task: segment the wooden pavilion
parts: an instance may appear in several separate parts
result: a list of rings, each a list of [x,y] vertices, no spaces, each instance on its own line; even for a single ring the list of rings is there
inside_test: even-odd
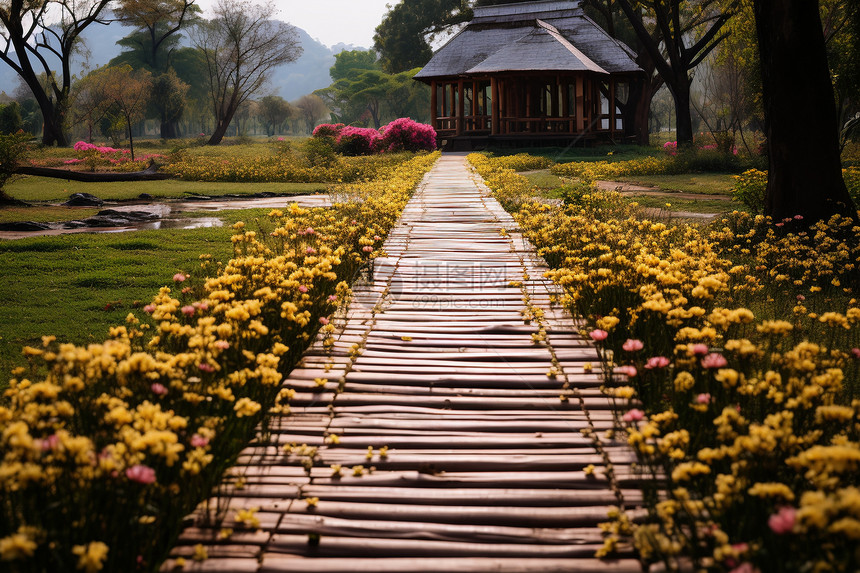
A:
[[[643,81],[644,73],[634,60],[636,56],[629,47],[612,38],[584,13],[578,0],[515,3],[475,8],[473,19],[435,54],[430,62],[413,78],[431,85],[431,121],[437,132],[440,146],[450,149],[473,149],[487,145],[583,144],[599,140],[618,141],[630,133],[622,118],[621,108],[626,104],[631,81]]]

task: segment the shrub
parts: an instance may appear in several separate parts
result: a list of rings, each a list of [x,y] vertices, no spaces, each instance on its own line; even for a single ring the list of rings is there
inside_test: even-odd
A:
[[[334,139],[326,136],[321,137],[313,137],[304,142],[302,149],[309,164],[313,167],[329,167],[336,163],[337,159],[334,148]],[[292,158],[291,154],[279,152],[279,156],[287,161]]]
[[[334,147],[339,134],[345,125],[341,123],[335,124],[319,124],[313,131],[312,138],[327,142],[330,146]]]
[[[8,200],[8,198],[3,190],[4,185],[12,178],[19,163],[26,156],[29,151],[28,142],[30,137],[22,133],[7,135],[0,134],[0,200]]]
[[[374,129],[346,126],[340,130],[337,136],[335,147],[336,151],[344,155],[351,156],[368,155],[374,152],[376,143],[381,137],[380,133]]]
[[[758,214],[763,212],[765,204],[765,196],[767,181],[767,172],[760,171],[756,169],[751,169],[733,178],[737,181],[732,191],[732,200],[740,203],[749,208],[751,212]]]
[[[382,136],[380,147],[382,151],[433,151],[436,147],[436,133],[432,126],[425,124],[418,123],[409,118],[398,118],[380,129]]]
[[[537,170],[550,168],[554,163],[551,159],[544,157],[531,155],[527,153],[519,153],[517,154],[493,158],[493,164],[503,168],[511,169],[518,172],[523,171]]]

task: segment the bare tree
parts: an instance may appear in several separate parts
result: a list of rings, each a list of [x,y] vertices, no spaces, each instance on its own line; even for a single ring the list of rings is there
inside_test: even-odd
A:
[[[295,60],[302,53],[295,28],[288,24],[271,20],[275,10],[273,3],[257,5],[247,1],[218,0],[215,10],[215,18],[210,21],[203,21],[196,26],[192,35],[192,41],[203,55],[207,69],[211,102],[216,122],[216,127],[208,143],[215,146],[222,140],[239,106],[263,87],[267,80],[268,73],[275,67]]]
[[[619,4],[636,33],[643,47],[648,51],[657,71],[672,94],[675,102],[676,124],[678,145],[692,146],[693,134],[691,107],[690,71],[703,61],[728,33],[723,29],[737,8],[738,0],[655,0],[645,3],[638,3],[632,0],[618,0]],[[656,37],[647,24],[655,21],[660,34]]]
[[[81,33],[93,23],[107,23],[99,17],[111,0],[9,0],[0,2],[0,59],[12,68],[29,87],[40,108],[44,121],[43,144],[48,145],[66,145],[67,141],[63,126],[68,108],[72,77],[71,70],[71,58],[79,42]],[[41,83],[39,69],[47,76],[47,87]]]
[[[319,120],[323,119],[329,112],[328,108],[322,98],[314,94],[309,94],[303,96],[293,103],[293,106],[298,109],[298,114],[305,123],[307,133],[312,133],[314,128]]]

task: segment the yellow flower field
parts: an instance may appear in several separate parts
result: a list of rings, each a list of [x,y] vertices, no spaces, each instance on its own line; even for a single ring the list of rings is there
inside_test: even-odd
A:
[[[0,409],[0,559],[4,571],[155,571],[181,527],[182,519],[209,493],[269,412],[288,413],[291,393],[278,386],[316,334],[325,337],[335,329],[328,318],[350,298],[350,283],[361,268],[375,257],[413,189],[438,156],[431,153],[400,161],[377,180],[341,187],[337,197],[352,198],[329,209],[304,209],[295,204],[254,225],[235,224],[234,258],[219,269],[203,254],[199,268],[174,275],[172,284],[161,289],[141,315],[129,314],[125,324],[112,328],[109,340],[84,347],[64,344],[47,335],[39,347],[24,348],[32,367],[17,370]]]
[[[523,232],[552,267],[549,275],[565,289],[564,306],[587,320],[586,334],[596,342],[604,368],[604,392],[617,402],[616,431],[637,453],[648,517],[638,522],[614,509],[606,526],[605,556],[622,542],[633,543],[644,563],[663,563],[673,570],[690,561],[696,570],[747,572],[760,571],[857,571],[860,567],[860,331],[860,226],[839,217],[807,228],[800,219],[773,222],[764,217],[735,212],[704,228],[647,221],[613,193],[588,192],[560,208],[533,202],[527,182],[495,161],[474,153],[470,160],[514,216]],[[568,163],[553,170],[589,180],[606,177],[605,165],[570,167]]]

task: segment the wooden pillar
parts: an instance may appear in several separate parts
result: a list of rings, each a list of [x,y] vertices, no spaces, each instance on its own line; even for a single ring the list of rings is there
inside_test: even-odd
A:
[[[438,88],[437,83],[434,79],[431,83],[431,124],[437,131],[441,128],[438,124]]]
[[[566,80],[562,86],[561,84],[562,112],[562,117],[569,120],[565,122],[566,127],[564,131],[568,132],[572,131],[571,121],[569,121],[570,115],[570,103],[569,80]]]
[[[462,79],[460,79],[457,85],[457,109],[456,113],[457,117],[456,124],[456,135],[463,135],[464,123],[464,110],[465,106],[464,97],[464,83]]]
[[[576,96],[576,131],[582,134],[585,130],[584,116],[585,114],[585,77],[581,75],[576,77],[576,88],[575,92]]]
[[[616,125],[616,113],[615,90],[615,78],[611,77],[609,83],[609,123],[610,137],[614,140]]]
[[[491,77],[491,99],[490,103],[491,107],[491,135],[498,135],[499,133],[500,112],[499,107],[501,102],[499,95],[499,83],[496,77]]]

